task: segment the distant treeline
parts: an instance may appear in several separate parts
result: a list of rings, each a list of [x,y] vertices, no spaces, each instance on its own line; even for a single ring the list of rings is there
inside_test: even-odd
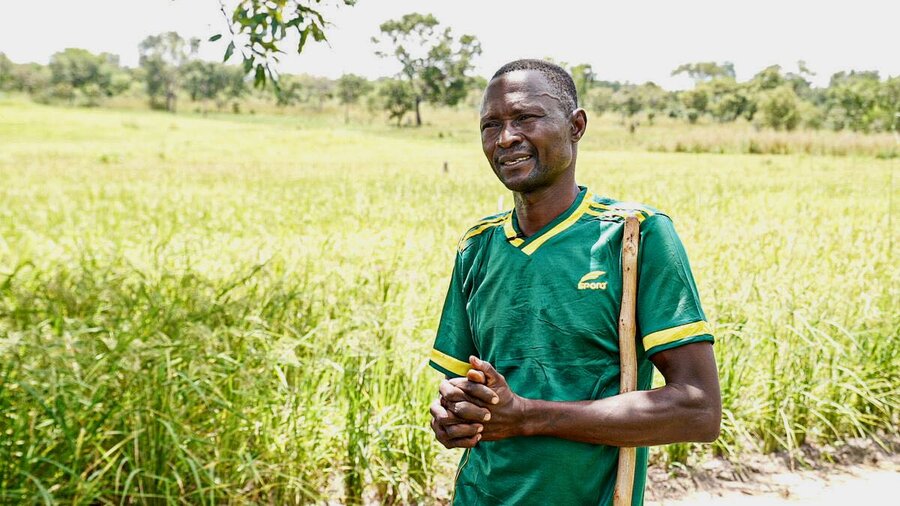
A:
[[[248,98],[270,101],[277,106],[302,105],[316,110],[336,101],[348,108],[363,101],[371,111],[383,111],[399,125],[409,113],[415,113],[415,124],[422,124],[418,104],[428,102],[441,105],[476,104],[487,80],[471,75],[472,59],[482,51],[476,38],[464,35],[457,40],[445,31],[444,47],[457,49],[433,52],[445,55],[443,60],[420,65],[401,59],[408,52],[402,45],[403,30],[418,23],[437,25],[436,19],[419,15],[417,19],[403,19],[382,24],[382,41],[375,53],[383,57],[396,57],[405,68],[397,77],[371,80],[350,73],[336,79],[306,75],[281,75],[276,86],[255,89],[252,76],[239,66],[201,60],[196,56],[200,40],[186,40],[173,32],[148,37],[139,45],[140,57],[138,68],[122,67],[117,55],[70,48],[53,54],[48,65],[15,63],[0,52],[0,91],[27,92],[35,101],[99,107],[108,98],[127,93],[147,101],[151,108],[173,111],[186,100],[237,112]],[[588,64],[568,65],[578,89],[580,105],[595,113],[620,114],[624,125],[632,130],[645,121],[650,124],[658,117],[678,118],[693,124],[701,120],[725,123],[743,119],[759,126],[779,130],[793,130],[797,128],[875,132],[896,131],[900,122],[900,75],[883,79],[876,71],[846,71],[833,74],[827,87],[814,87],[808,78],[814,74],[800,61],[797,72],[787,72],[777,65],[765,68],[744,83],[737,81],[732,63],[701,62],[682,65],[671,73],[689,75],[696,83],[691,90],[669,91],[649,81],[641,85],[603,80]]]

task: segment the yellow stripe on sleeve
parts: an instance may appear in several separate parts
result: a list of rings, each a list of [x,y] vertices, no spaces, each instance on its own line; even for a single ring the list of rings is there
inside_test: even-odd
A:
[[[685,338],[692,337],[704,334],[712,334],[712,330],[709,324],[705,320],[678,326],[662,330],[649,334],[643,338],[644,349],[649,350],[654,347],[674,342]]]
[[[460,376],[466,376],[467,373],[471,366],[468,362],[464,362],[443,353],[436,349],[432,349],[430,353],[429,359],[444,368]]]

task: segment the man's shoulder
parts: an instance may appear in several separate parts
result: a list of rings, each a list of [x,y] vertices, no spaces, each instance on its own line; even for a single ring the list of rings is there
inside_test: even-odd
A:
[[[602,219],[620,220],[629,215],[635,215],[641,223],[655,216],[661,216],[669,218],[667,214],[656,208],[639,202],[617,200],[613,198],[597,195],[593,195],[589,203],[587,213]]]
[[[509,210],[484,217],[476,221],[473,225],[468,228],[459,241],[458,246],[458,251],[462,252],[470,247],[486,235],[485,233],[497,227],[502,227],[511,214],[512,210]]]

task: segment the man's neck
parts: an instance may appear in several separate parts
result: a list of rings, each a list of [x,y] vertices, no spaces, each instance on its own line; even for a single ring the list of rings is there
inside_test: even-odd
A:
[[[542,189],[528,193],[514,193],[516,216],[520,230],[526,236],[530,236],[537,232],[568,209],[573,204],[580,191],[574,180],[566,183]]]

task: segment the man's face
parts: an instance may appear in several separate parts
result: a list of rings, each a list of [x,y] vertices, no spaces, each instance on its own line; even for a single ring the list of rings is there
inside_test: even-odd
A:
[[[529,70],[506,73],[491,81],[485,92],[480,121],[483,150],[495,174],[508,189],[515,192],[526,193],[550,186],[574,165],[575,155],[575,144],[584,130],[573,126],[572,117],[566,113],[560,100],[541,72]]]

